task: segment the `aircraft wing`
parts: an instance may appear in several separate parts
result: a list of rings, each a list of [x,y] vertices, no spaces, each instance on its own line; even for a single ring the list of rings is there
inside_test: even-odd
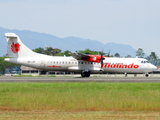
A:
[[[99,62],[97,63],[101,62],[101,57],[102,59],[103,57],[102,61],[103,59],[104,61],[104,57],[100,55],[91,55],[79,53],[70,53],[71,56],[78,60],[82,60],[90,62]]]
[[[90,56],[86,54],[78,53],[70,53],[71,56],[78,60],[85,60],[90,58]]]

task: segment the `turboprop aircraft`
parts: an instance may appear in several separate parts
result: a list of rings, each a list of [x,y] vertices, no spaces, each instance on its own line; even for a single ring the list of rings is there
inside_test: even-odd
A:
[[[5,33],[5,36],[7,40],[8,46],[9,56],[12,58],[5,58],[5,61],[18,64],[27,66],[44,70],[49,71],[63,71],[63,72],[67,71],[77,73],[81,73],[82,78],[83,77],[88,77],[91,75],[90,74],[103,72],[106,73],[110,72],[117,73],[126,73],[124,74],[131,73],[145,73],[146,77],[148,77],[148,73],[153,71],[157,69],[157,67],[148,62],[146,59],[140,58],[117,58],[103,57],[103,55],[90,55],[78,53],[69,53],[73,56],[70,57],[50,56],[37,53],[34,52],[27,47],[23,44],[18,36],[14,33]]]

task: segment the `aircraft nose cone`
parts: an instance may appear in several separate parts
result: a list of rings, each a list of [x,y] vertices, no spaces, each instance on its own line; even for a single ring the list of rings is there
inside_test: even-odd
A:
[[[157,68],[158,67],[154,66],[152,68],[153,72],[155,70],[157,70]]]

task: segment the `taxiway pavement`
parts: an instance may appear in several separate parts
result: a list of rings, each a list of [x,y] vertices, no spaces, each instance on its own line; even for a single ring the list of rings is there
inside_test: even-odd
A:
[[[160,82],[160,77],[147,77],[149,78],[145,77],[91,77],[87,78],[77,77],[15,77],[11,76],[13,77],[0,77],[0,82],[43,82],[41,83],[50,82],[111,82],[109,83],[116,82],[132,83],[139,82]]]

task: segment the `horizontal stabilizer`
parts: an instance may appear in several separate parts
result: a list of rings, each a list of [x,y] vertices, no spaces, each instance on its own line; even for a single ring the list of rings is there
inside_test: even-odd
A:
[[[17,38],[18,36],[14,33],[5,33],[5,37],[10,38]]]

